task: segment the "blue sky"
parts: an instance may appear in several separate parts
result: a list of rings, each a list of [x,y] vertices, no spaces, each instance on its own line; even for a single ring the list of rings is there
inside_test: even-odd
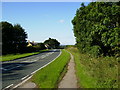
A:
[[[50,37],[50,38],[54,38],[56,39],[62,44],[68,45],[75,44],[75,38],[73,32],[73,27],[71,23],[71,20],[74,18],[76,11],[80,6],[81,2],[3,2],[2,5],[2,21],[7,21],[13,24],[19,24],[24,28],[28,35],[28,40],[34,41],[37,42],[43,42]],[[87,5],[88,3],[89,2],[85,3]]]

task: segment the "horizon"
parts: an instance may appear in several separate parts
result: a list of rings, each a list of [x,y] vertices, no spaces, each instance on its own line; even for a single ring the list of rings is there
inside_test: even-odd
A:
[[[6,21],[12,24],[12,25],[16,24],[20,24],[25,30],[26,33],[27,31],[28,36],[27,40],[38,42],[43,42],[49,38],[53,38],[58,40],[61,44],[62,45],[73,45],[76,43],[75,38],[73,32],[73,27],[71,22],[75,15],[78,8],[80,8],[81,2],[2,2],[2,21]],[[85,5],[88,5],[89,3],[90,2],[86,2]]]

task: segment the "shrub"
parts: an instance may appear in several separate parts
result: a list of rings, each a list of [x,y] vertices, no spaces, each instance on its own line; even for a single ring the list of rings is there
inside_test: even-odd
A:
[[[100,47],[101,46],[92,46],[90,51],[89,52],[92,56],[97,57],[101,55],[102,51]]]

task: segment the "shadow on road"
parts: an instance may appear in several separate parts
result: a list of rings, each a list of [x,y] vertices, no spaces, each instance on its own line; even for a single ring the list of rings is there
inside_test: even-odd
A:
[[[25,67],[24,66],[34,63],[35,62],[26,62],[28,63],[24,62],[26,63],[23,62],[21,63],[10,63],[2,64],[2,74],[6,74],[9,73],[9,74],[15,71],[20,70],[25,70]]]

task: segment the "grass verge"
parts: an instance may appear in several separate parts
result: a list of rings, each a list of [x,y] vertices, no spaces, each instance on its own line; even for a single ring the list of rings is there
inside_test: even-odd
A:
[[[48,51],[46,50],[41,50],[38,52],[29,53],[19,54],[12,54],[4,55],[0,56],[0,61],[8,61],[21,58],[29,56],[34,55],[41,53],[45,51]]]
[[[64,72],[67,70],[65,69],[67,64],[70,59],[70,55],[66,50],[62,50],[62,52],[60,56],[53,62],[44,68],[40,70],[33,75],[32,80],[38,87],[39,88],[56,88],[59,80],[60,80],[62,72]]]
[[[76,69],[76,74],[78,79],[78,83],[81,88],[118,88],[118,59],[120,59],[120,58],[110,57],[105,57],[95,58],[88,56],[90,55],[84,54],[80,54],[77,48],[73,47],[70,47],[66,49],[73,54],[75,59]]]

